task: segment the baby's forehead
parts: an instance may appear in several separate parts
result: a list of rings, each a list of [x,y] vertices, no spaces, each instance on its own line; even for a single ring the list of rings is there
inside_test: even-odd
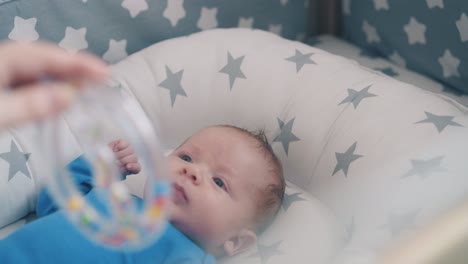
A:
[[[214,126],[212,127],[204,128],[185,140],[179,147],[190,148],[196,150],[196,152],[207,152],[211,154],[219,155],[219,157],[245,156],[255,160],[257,166],[267,168],[271,165],[269,161],[268,154],[263,145],[257,138],[248,132],[235,127],[223,126]],[[232,162],[231,160],[227,160],[224,162]]]
[[[186,139],[180,146],[183,146],[189,144],[197,144],[201,143],[206,144],[225,142],[223,143],[237,141],[250,141],[255,145],[256,139],[252,136],[248,134],[248,133],[233,127],[223,126],[211,126],[213,127],[208,127],[200,130],[196,132]]]

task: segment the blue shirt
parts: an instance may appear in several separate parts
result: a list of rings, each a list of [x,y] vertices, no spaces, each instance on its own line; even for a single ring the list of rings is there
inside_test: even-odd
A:
[[[40,218],[18,230],[6,238],[0,241],[0,263],[10,263],[14,264],[33,263],[41,264],[46,263],[110,263],[114,264],[127,263],[177,264],[182,263],[212,264],[216,263],[214,258],[209,255],[173,226],[169,223],[159,239],[142,250],[129,252],[113,250],[90,241],[68,220],[63,212],[59,211],[47,191],[42,191],[38,199],[36,213]],[[92,172],[88,163],[81,157],[69,164],[70,171],[79,188],[91,202],[95,200],[96,193],[92,189]],[[138,203],[144,203],[140,198],[136,197]]]

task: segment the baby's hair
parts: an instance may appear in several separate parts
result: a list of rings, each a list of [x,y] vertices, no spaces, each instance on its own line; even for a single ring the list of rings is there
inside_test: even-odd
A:
[[[285,182],[282,165],[280,161],[275,154],[269,142],[264,130],[262,129],[254,131],[250,131],[246,129],[229,125],[222,125],[220,126],[234,129],[256,140],[260,149],[263,153],[270,166],[270,171],[275,182],[269,184],[262,190],[260,192],[257,208],[257,213],[255,217],[256,223],[255,228],[257,233],[261,234],[270,226],[279,210],[283,201],[285,190]]]

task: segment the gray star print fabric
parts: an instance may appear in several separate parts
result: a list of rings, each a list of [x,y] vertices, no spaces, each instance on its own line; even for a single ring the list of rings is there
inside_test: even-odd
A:
[[[404,82],[412,84],[430,92],[442,94],[455,100],[464,106],[468,106],[468,94],[461,91],[421,73],[407,68],[405,66],[406,62],[402,57],[396,56],[387,59],[378,55],[377,53],[364,49],[340,38],[329,35],[323,35],[311,38],[306,42],[316,47],[338,55],[346,57],[356,61],[360,64],[366,67],[391,77],[395,78]]]
[[[383,248],[435,218],[467,194],[468,109],[444,97],[423,91],[416,86],[435,92],[459,90],[455,96],[466,100],[459,83],[466,83],[465,22],[466,8],[452,8],[447,0],[398,1],[394,0],[342,0],[348,39],[368,49],[355,49],[353,55],[363,65],[312,46],[278,37],[279,35],[292,40],[304,40],[309,0],[209,0],[205,1],[173,0],[99,0],[52,0],[24,1],[0,0],[0,38],[25,41],[48,40],[71,52],[85,50],[93,52],[115,65],[112,85],[138,100],[152,121],[162,128],[161,140],[165,148],[173,148],[198,129],[212,124],[230,124],[254,130],[264,128],[275,151],[283,163],[288,184],[284,201],[274,225],[260,236],[257,245],[239,256],[219,260],[223,264],[325,263],[333,258],[338,263],[374,263]],[[41,181],[46,173],[39,157],[44,155],[30,130],[12,130],[0,135],[0,208],[9,208],[0,212],[0,227],[32,212]],[[425,14],[395,12],[409,4]],[[435,39],[431,33],[442,27],[450,37]],[[73,143],[67,147],[70,159],[79,154],[79,147]],[[445,15],[450,19],[426,21],[428,14]],[[380,54],[388,57],[393,63],[379,64],[375,58]],[[75,142],[67,124],[63,124],[64,134]],[[405,67],[420,71],[433,80],[411,73]],[[386,27],[396,34],[397,38],[386,37]],[[354,8],[361,1],[365,9]],[[199,32],[186,37],[160,41]],[[248,29],[210,29],[240,27]],[[449,24],[438,27],[439,20]],[[399,41],[387,43],[390,38]]]
[[[35,189],[35,185],[32,176],[31,169],[28,162],[31,154],[23,150],[21,145],[15,138],[10,131],[2,131],[0,134],[0,208],[2,208],[0,214],[0,228],[24,216],[33,209],[33,205]]]
[[[12,223],[34,211],[36,200],[43,183],[51,171],[50,163],[47,160],[49,148],[42,143],[51,141],[53,137],[52,133],[48,131],[38,131],[39,127],[35,124],[29,124],[21,126],[0,130],[0,228]],[[66,160],[70,161],[78,156],[81,152],[80,148],[68,125],[63,118],[59,118],[56,124],[57,132],[62,138],[65,143],[62,149],[62,154]],[[7,227],[6,230],[0,229],[0,239],[13,230]]]
[[[421,0],[417,1],[397,0],[342,0],[342,17],[343,33],[345,38],[355,44],[389,59],[399,65],[422,73],[448,86],[468,94],[468,1],[462,0]]]
[[[133,53],[159,41],[192,33],[214,28],[240,27],[255,28],[268,30],[284,37],[296,40],[305,40],[308,28],[309,0],[244,0],[228,1],[206,0],[202,1],[182,0],[125,0],[121,1],[109,0],[43,0],[27,1],[5,0],[0,2],[0,39],[28,41],[45,40],[54,42],[65,49],[74,52],[82,50],[90,51],[102,57],[107,61],[113,63],[118,61]]]
[[[173,148],[199,128],[215,124],[231,124],[253,130],[264,127],[274,150],[282,161],[289,187],[279,216],[272,227],[260,237],[256,247],[234,258],[222,259],[220,263],[253,263],[260,264],[295,263],[325,263],[333,257],[340,263],[375,263],[383,248],[434,219],[468,193],[468,183],[466,179],[468,140],[468,109],[453,101],[362,66],[351,60],[299,42],[290,41],[264,31],[245,29],[217,29],[159,43],[133,55],[113,67],[114,81],[139,101],[152,121],[160,124],[162,141],[168,148]],[[171,77],[180,72],[178,78]]]

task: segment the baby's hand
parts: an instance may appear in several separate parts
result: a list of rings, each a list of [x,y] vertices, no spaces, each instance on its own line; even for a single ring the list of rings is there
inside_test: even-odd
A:
[[[116,158],[118,159],[118,163],[120,171],[124,176],[128,175],[135,174],[139,173],[141,169],[141,165],[139,164],[138,159],[133,149],[130,145],[126,140],[121,139],[112,142],[112,143],[108,144],[115,154]]]

